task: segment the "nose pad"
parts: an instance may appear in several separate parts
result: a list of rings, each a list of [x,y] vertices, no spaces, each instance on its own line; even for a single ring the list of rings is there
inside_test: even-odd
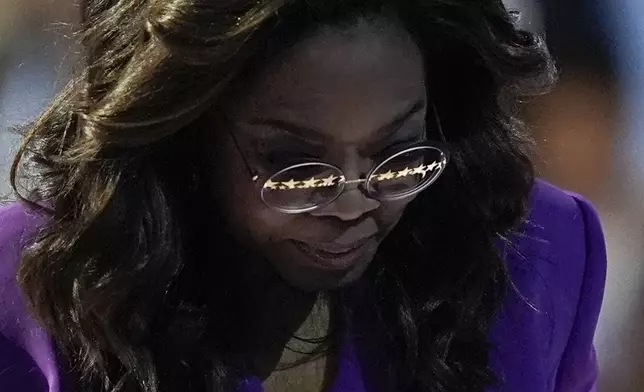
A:
[[[319,209],[312,211],[310,215],[321,217],[335,217],[343,221],[349,221],[356,220],[366,214],[380,207],[380,202],[374,199],[367,197],[361,187],[351,186],[348,188],[333,202]]]

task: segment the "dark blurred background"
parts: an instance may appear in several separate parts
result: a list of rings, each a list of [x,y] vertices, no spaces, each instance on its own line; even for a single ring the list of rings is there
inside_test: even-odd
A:
[[[632,392],[644,390],[644,320],[644,154],[644,133],[639,130],[644,127],[644,30],[644,0],[505,0],[507,7],[520,13],[518,22],[523,28],[544,34],[560,68],[560,83],[550,94],[525,102],[523,116],[533,131],[539,150],[537,165],[540,176],[560,186],[585,195],[599,210],[605,229],[609,259],[608,280],[604,306],[596,338],[596,345],[601,367],[601,392]],[[79,12],[74,0],[0,0],[0,196],[8,196],[8,165],[19,140],[10,128],[31,120],[68,78],[76,59],[72,36]]]

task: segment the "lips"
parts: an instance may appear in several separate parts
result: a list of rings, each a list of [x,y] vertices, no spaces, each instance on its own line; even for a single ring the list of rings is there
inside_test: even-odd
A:
[[[375,245],[376,241],[375,236],[371,236],[354,242],[350,244],[329,243],[319,244],[315,244],[294,240],[292,242],[295,248],[318,266],[330,270],[345,270],[353,266],[370,247]]]

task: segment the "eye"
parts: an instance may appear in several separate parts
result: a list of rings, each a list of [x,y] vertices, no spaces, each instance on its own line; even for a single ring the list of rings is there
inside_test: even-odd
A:
[[[307,162],[316,161],[320,158],[312,154],[308,154],[304,152],[296,151],[273,150],[262,154],[262,160],[268,164],[275,168],[281,168],[287,166]]]
[[[292,140],[287,138],[281,139],[274,140],[256,140],[253,144],[254,151],[256,159],[267,169],[282,169],[290,165],[313,161],[319,161],[323,153],[320,149],[302,142]]]
[[[412,146],[424,140],[424,136],[415,136],[392,142],[382,149],[376,153],[374,157],[380,160],[384,159],[404,149]]]

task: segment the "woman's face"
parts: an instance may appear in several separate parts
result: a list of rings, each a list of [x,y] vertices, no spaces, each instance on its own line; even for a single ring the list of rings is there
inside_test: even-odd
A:
[[[313,159],[330,163],[342,169],[347,178],[357,178],[369,172],[383,152],[394,145],[423,138],[427,103],[422,56],[417,46],[403,29],[392,24],[363,21],[349,31],[326,29],[306,38],[288,51],[271,60],[249,85],[239,89],[224,106],[226,122],[220,123],[211,156],[216,170],[213,177],[216,198],[235,235],[263,256],[288,284],[306,290],[332,289],[359,279],[375,255],[378,245],[399,220],[411,198],[390,202],[381,202],[368,198],[358,188],[350,187],[333,202],[314,211],[297,214],[286,214],[266,206],[260,196],[262,186],[269,175],[293,162]],[[242,154],[260,177],[254,183],[245,165]],[[239,145],[238,150],[230,132],[234,133]],[[228,127],[230,133],[221,131],[222,126]]]

